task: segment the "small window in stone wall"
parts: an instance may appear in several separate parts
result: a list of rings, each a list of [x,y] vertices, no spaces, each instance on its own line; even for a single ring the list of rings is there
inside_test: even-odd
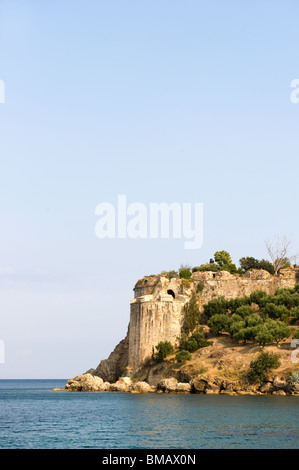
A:
[[[173,291],[174,290],[169,290],[171,289],[167,290],[167,294],[170,295],[175,299],[175,295]]]

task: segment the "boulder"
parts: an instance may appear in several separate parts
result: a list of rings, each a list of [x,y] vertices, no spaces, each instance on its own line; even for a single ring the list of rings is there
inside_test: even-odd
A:
[[[167,379],[163,379],[158,383],[157,388],[159,390],[161,390],[165,392],[176,392],[176,390],[178,382],[175,378],[169,378]]]
[[[154,388],[152,387],[147,383],[143,381],[139,381],[132,386],[131,393],[148,393],[154,391]]]
[[[92,376],[91,374],[83,374],[68,380],[67,384],[65,386],[64,390],[69,391],[81,391],[85,392],[96,391],[104,391],[106,387],[104,384],[103,380],[99,377]]]
[[[205,388],[205,393],[208,394],[218,394],[220,391],[220,387],[217,385],[213,383],[209,382],[207,385],[206,390]]]
[[[288,382],[285,381],[280,379],[279,377],[275,377],[273,381],[273,386],[275,390],[285,390],[289,388],[289,386]]]
[[[131,383],[131,379],[130,381],[118,380],[117,382],[110,384],[110,391],[121,392],[127,392],[131,391],[132,386]],[[122,379],[124,379],[123,377]]]
[[[277,391],[273,391],[272,395],[280,396],[284,396],[287,394],[282,390],[275,390]]]
[[[273,391],[273,386],[271,382],[268,382],[264,384],[259,388],[260,392],[268,394],[268,393],[272,393]]]
[[[190,393],[192,388],[190,384],[188,383],[186,383],[178,382],[176,388],[176,392],[181,393]]]
[[[293,395],[299,395],[299,384],[294,384],[290,386],[290,390]]]
[[[222,385],[222,387],[223,391],[230,392],[230,393],[236,391],[237,388],[238,390],[238,384],[235,383],[237,382],[227,380],[223,380]],[[239,387],[239,391],[241,389],[240,385]]]
[[[196,393],[204,393],[207,387],[207,381],[199,378],[194,378],[196,379],[191,380],[190,384],[192,388],[192,390]]]
[[[127,386],[129,387],[132,386],[132,379],[129,377],[120,377],[118,380],[118,382],[122,383]]]
[[[236,393],[237,392],[225,390],[221,390],[220,393],[221,394],[233,396],[239,395]]]

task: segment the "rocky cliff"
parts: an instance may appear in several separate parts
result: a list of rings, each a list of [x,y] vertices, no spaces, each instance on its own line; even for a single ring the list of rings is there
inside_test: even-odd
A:
[[[106,360],[102,360],[96,369],[91,369],[86,372],[94,376],[100,377],[106,382],[112,383],[117,381],[119,377],[125,374],[125,371],[128,364],[129,340],[129,328],[126,337],[117,345],[113,351]]]

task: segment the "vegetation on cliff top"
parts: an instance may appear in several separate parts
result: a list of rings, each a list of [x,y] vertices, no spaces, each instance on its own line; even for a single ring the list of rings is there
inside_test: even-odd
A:
[[[239,261],[239,269],[233,262],[231,256],[227,251],[223,250],[214,252],[214,257],[209,260],[210,261],[194,267],[186,265],[182,265],[178,271],[173,270],[160,272],[161,274],[169,279],[176,277],[183,279],[189,279],[194,272],[198,272],[210,271],[214,272],[221,271],[227,271],[233,274],[243,274],[249,270],[254,269],[262,269],[267,271],[273,275],[278,275],[281,269],[291,267],[291,263],[295,261],[296,263],[296,255],[290,255],[289,250],[291,242],[286,236],[281,237],[277,237],[272,241],[265,240],[266,248],[271,261],[264,259],[259,260],[251,256],[241,257]]]
[[[264,291],[259,290],[255,291],[248,297],[246,296],[229,300],[222,297],[214,299],[204,305],[204,316],[208,319],[207,323],[211,331],[217,334],[224,333],[229,333],[231,337],[244,343],[248,341],[254,341],[263,346],[274,342],[278,343],[291,335],[291,330],[288,326],[297,323],[299,316],[299,285],[297,284],[294,289],[281,288],[276,290],[273,295],[268,294]]]

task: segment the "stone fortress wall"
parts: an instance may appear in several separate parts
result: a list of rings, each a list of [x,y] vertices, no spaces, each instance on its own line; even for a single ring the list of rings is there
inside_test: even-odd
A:
[[[132,375],[144,361],[151,357],[153,348],[161,341],[168,341],[175,345],[180,336],[183,320],[183,306],[190,298],[193,289],[198,290],[198,284],[202,284],[202,290],[198,294],[199,309],[203,310],[203,305],[214,298],[223,296],[227,299],[248,295],[256,290],[263,290],[270,294],[274,293],[277,288],[293,288],[298,281],[299,275],[299,268],[289,268],[281,270],[280,275],[276,277],[263,270],[252,270],[242,275],[233,275],[226,271],[212,272],[196,272],[191,275],[193,281],[189,282],[176,278],[168,279],[160,275],[145,277],[137,282],[134,289],[134,297],[130,305],[130,321],[127,336],[115,349],[106,361],[101,361],[96,370],[92,369],[92,373],[99,376],[108,381],[117,379],[120,375]]]
[[[135,297],[131,302],[129,336],[129,348],[128,365],[134,369],[151,356],[153,347],[161,341],[168,341],[173,344],[177,343],[177,339],[180,335],[183,319],[183,304],[190,299],[192,286],[197,290],[198,284],[203,284],[203,289],[198,295],[198,301],[200,309],[211,299],[222,296],[228,299],[248,295],[255,290],[264,290],[271,295],[278,287],[294,287],[296,280],[296,269],[284,269],[278,278],[263,270],[250,270],[242,276],[233,275],[226,271],[212,272],[196,272],[191,275],[193,281],[190,287],[184,287],[184,282],[180,279],[174,278],[170,280],[159,276],[144,278],[138,281],[134,289]]]

